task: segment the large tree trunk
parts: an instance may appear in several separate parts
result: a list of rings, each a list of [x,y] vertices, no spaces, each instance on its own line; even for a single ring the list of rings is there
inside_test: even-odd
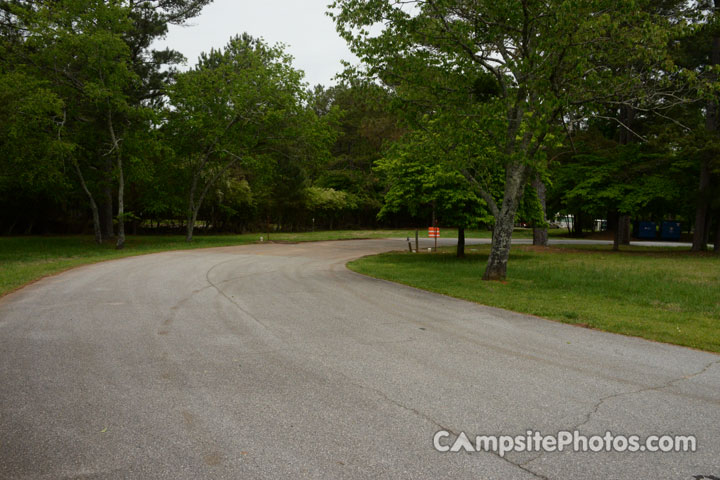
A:
[[[117,138],[112,117],[112,112],[108,110],[108,126],[112,144],[112,151],[114,152],[117,164],[118,174],[118,233],[116,245],[116,249],[120,250],[124,248],[125,244],[124,195],[124,177],[123,164],[120,140]]]
[[[457,251],[456,253],[458,258],[465,258],[465,227],[458,227],[458,232]]]
[[[193,237],[193,233],[198,214],[204,200],[209,190],[223,174],[237,162],[240,158],[236,157],[216,173],[204,186],[202,191],[196,201],[198,182],[202,170],[198,170],[193,177],[189,195],[188,212],[188,221],[186,233],[186,241],[191,242]]]
[[[548,247],[548,230],[546,226],[542,228],[533,228],[533,246],[539,246]]]
[[[617,216],[617,221],[614,234],[614,239],[613,250],[619,250],[620,245],[630,245],[630,216],[621,214],[618,211]]]
[[[539,199],[544,223],[547,224],[547,210],[546,203],[547,193],[545,184],[537,174],[533,182],[533,186],[537,193],[538,199]],[[548,246],[548,229],[546,225],[542,227],[533,227],[533,245],[538,246]]]
[[[572,228],[573,226],[572,235],[574,237],[581,237],[582,235],[583,216],[581,211],[577,211],[573,216],[573,221]]]
[[[636,113],[635,108],[625,105],[620,108],[620,115],[625,126],[624,128],[620,128],[619,135],[620,144],[624,145],[628,145],[637,141],[637,136],[629,129],[634,128]],[[617,229],[613,249],[619,251],[619,245],[629,245],[631,239],[630,220],[630,216],[622,213],[618,211],[618,218]]]
[[[90,204],[92,213],[95,243],[99,245],[102,244],[102,235],[100,225],[99,216],[99,212],[96,204],[93,198],[90,196]]]
[[[495,219],[495,225],[493,231],[491,251],[486,268],[483,276],[483,280],[505,280],[507,272],[507,263],[509,258],[511,243],[511,239],[514,226],[515,212],[502,214]]]
[[[710,237],[712,220],[712,215],[709,211],[706,223],[706,224],[704,244],[707,246],[707,245],[710,241]]]
[[[192,242],[194,227],[196,221],[199,208],[196,208],[195,202],[199,173],[198,173],[193,176],[190,190],[188,200],[186,235],[186,242]]]
[[[699,251],[707,249],[707,238],[709,237],[710,221],[709,215],[710,205],[711,175],[709,160],[705,158],[701,160],[698,202],[696,213],[695,228],[693,239],[692,251]],[[718,105],[716,101],[712,100],[707,103],[706,110],[706,131],[717,134],[719,129],[718,112]],[[716,66],[720,64],[720,37],[714,36],[712,40],[711,61],[712,66]],[[714,0],[714,6],[716,15],[718,15],[720,8],[720,0]]]
[[[704,251],[707,247],[707,239],[709,231],[709,205],[710,201],[709,196],[711,171],[710,173],[709,162],[704,158],[701,165],[699,191],[698,201],[693,238],[692,251]],[[708,117],[711,115],[708,111]]]
[[[483,280],[504,280],[506,276],[516,212],[520,201],[522,197],[526,179],[526,166],[516,162],[507,165],[503,203],[495,218],[491,250]]]
[[[720,253],[720,213],[716,218],[716,229],[714,241],[714,252],[716,253]]]
[[[614,233],[613,250],[617,252],[620,248],[620,245],[630,245],[630,218],[628,215],[624,215],[619,212],[615,212],[608,221],[613,220],[615,224]]]
[[[622,245],[630,245],[631,239],[631,220],[629,215],[621,215],[620,219],[621,237],[621,241]]]
[[[118,154],[118,212],[118,231],[116,247],[119,250],[124,248],[125,244],[125,231],[124,208],[124,178],[122,156]]]
[[[76,172],[77,173],[82,187],[84,191],[88,197],[92,213],[95,241],[98,245],[102,243],[102,236],[100,222],[99,211],[96,203],[92,194],[88,188],[81,170],[76,162],[73,162]]]
[[[622,243],[623,219],[623,215],[616,214],[617,222],[616,220],[615,228],[613,246],[613,251],[619,251]]]
[[[103,194],[104,198],[103,205],[103,214],[102,218],[103,224],[103,233],[106,238],[114,238],[113,216],[114,218],[112,182],[112,174],[113,166],[111,157],[106,157],[105,170],[105,183],[103,187]]]
[[[196,223],[198,213],[199,209],[194,209],[189,212],[188,217],[186,228],[186,242],[192,242],[195,223]]]

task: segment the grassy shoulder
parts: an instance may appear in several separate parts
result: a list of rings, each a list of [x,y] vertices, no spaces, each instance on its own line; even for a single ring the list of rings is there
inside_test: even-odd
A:
[[[196,235],[192,243],[188,244],[182,235],[164,236],[128,236],[125,249],[119,251],[114,249],[113,241],[109,241],[102,245],[96,245],[91,236],[44,236],[0,237],[0,297],[14,290],[45,276],[57,273],[81,265],[131,256],[167,251],[239,245],[258,242],[262,236],[264,241],[283,242],[298,242],[374,238],[403,237],[414,237],[415,230],[348,230],[346,231],[327,231],[296,233],[272,233],[268,239],[268,234],[258,233],[238,235]],[[472,231],[467,233],[469,238],[490,238],[489,231]],[[456,236],[457,230],[443,230],[443,236]],[[520,238],[528,235],[525,231],[517,233]],[[421,230],[420,235],[425,239],[428,233]]]
[[[579,246],[539,249],[532,247],[514,247],[508,267],[508,282],[482,282],[481,277],[489,251],[488,246],[472,246],[466,259],[457,259],[451,250],[442,250],[436,254],[391,253],[363,258],[350,263],[349,268],[360,273],[488,305],[597,329],[716,352],[720,352],[720,257],[709,255],[697,255],[675,249],[651,249],[634,247],[618,253],[605,246]]]

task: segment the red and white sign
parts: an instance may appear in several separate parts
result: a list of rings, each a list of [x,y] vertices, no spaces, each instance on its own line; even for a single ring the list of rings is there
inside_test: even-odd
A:
[[[439,227],[429,227],[428,230],[428,234],[429,238],[439,238],[440,236],[440,231]]]

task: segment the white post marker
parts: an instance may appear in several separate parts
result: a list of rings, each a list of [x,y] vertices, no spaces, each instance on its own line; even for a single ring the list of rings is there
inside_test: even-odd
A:
[[[440,231],[439,227],[429,227],[428,230],[428,234],[429,238],[434,238],[435,240],[435,251],[437,251],[437,240],[440,236]]]

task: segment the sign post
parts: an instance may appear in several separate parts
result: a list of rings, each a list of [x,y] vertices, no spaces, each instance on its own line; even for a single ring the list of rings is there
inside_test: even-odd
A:
[[[437,250],[437,243],[438,239],[440,236],[440,231],[439,227],[429,227],[428,230],[428,234],[429,238],[434,238],[435,240],[435,253]]]

